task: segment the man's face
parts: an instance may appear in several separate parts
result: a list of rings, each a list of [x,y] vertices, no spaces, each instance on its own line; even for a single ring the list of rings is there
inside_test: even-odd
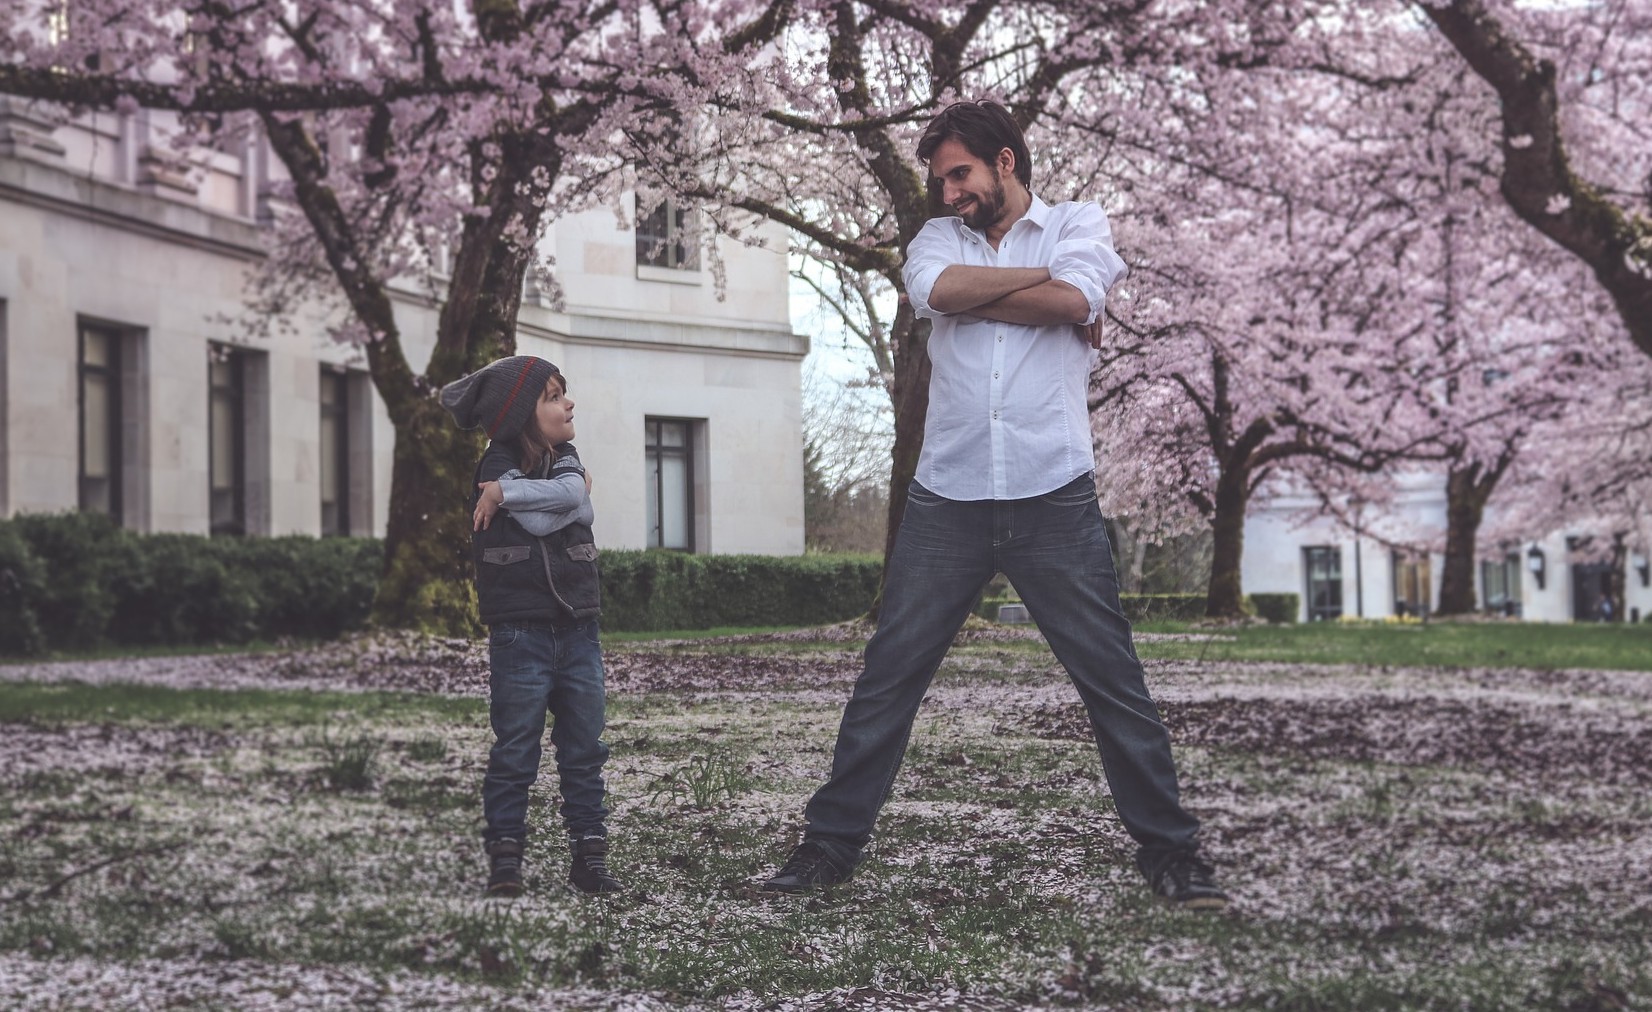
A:
[[[948,137],[936,149],[930,163],[932,172],[941,187],[943,201],[957,213],[970,228],[980,232],[999,220],[1005,212],[1006,196],[999,170],[974,155],[956,138]]]

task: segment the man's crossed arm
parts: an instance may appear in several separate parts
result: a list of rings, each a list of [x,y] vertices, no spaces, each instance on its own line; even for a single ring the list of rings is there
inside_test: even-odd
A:
[[[1013,324],[1038,326],[1072,324],[1092,347],[1100,348],[1102,315],[1098,314],[1092,323],[1085,323],[1090,314],[1090,303],[1079,289],[1065,282],[1052,279],[1047,268],[1009,268],[953,264],[946,268],[937,279],[929,297],[930,308],[947,315],[966,315]]]

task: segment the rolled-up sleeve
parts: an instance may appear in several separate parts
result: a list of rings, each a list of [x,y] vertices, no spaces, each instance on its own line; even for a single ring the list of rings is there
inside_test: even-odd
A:
[[[1106,292],[1127,273],[1127,266],[1114,249],[1110,226],[1098,203],[1086,203],[1064,223],[1049,266],[1051,277],[1070,285],[1083,294],[1089,305],[1089,314],[1084,323],[1093,322],[1104,308]]]
[[[915,314],[921,318],[936,319],[946,315],[932,309],[929,299],[940,276],[947,268],[961,262],[957,232],[958,219],[952,218],[938,218],[928,221],[908,246],[906,260],[902,273],[907,296]]]

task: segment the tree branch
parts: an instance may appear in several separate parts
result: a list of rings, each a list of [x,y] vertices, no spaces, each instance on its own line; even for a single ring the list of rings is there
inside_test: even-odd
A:
[[[1501,101],[1504,135],[1504,155],[1501,190],[1507,202],[1527,223],[1586,262],[1614,302],[1635,343],[1652,356],[1652,222],[1607,200],[1597,186],[1574,175],[1561,134],[1554,64],[1537,58],[1522,44],[1511,36],[1479,0],[1457,0],[1447,5],[1420,4],[1422,10],[1481,78],[1495,89]]]

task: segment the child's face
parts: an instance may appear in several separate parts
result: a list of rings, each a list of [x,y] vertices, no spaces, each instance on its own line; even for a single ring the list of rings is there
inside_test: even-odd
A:
[[[535,418],[539,433],[549,445],[553,446],[572,440],[575,434],[573,421],[574,403],[566,394],[559,378],[554,376],[549,379],[536,407]]]

